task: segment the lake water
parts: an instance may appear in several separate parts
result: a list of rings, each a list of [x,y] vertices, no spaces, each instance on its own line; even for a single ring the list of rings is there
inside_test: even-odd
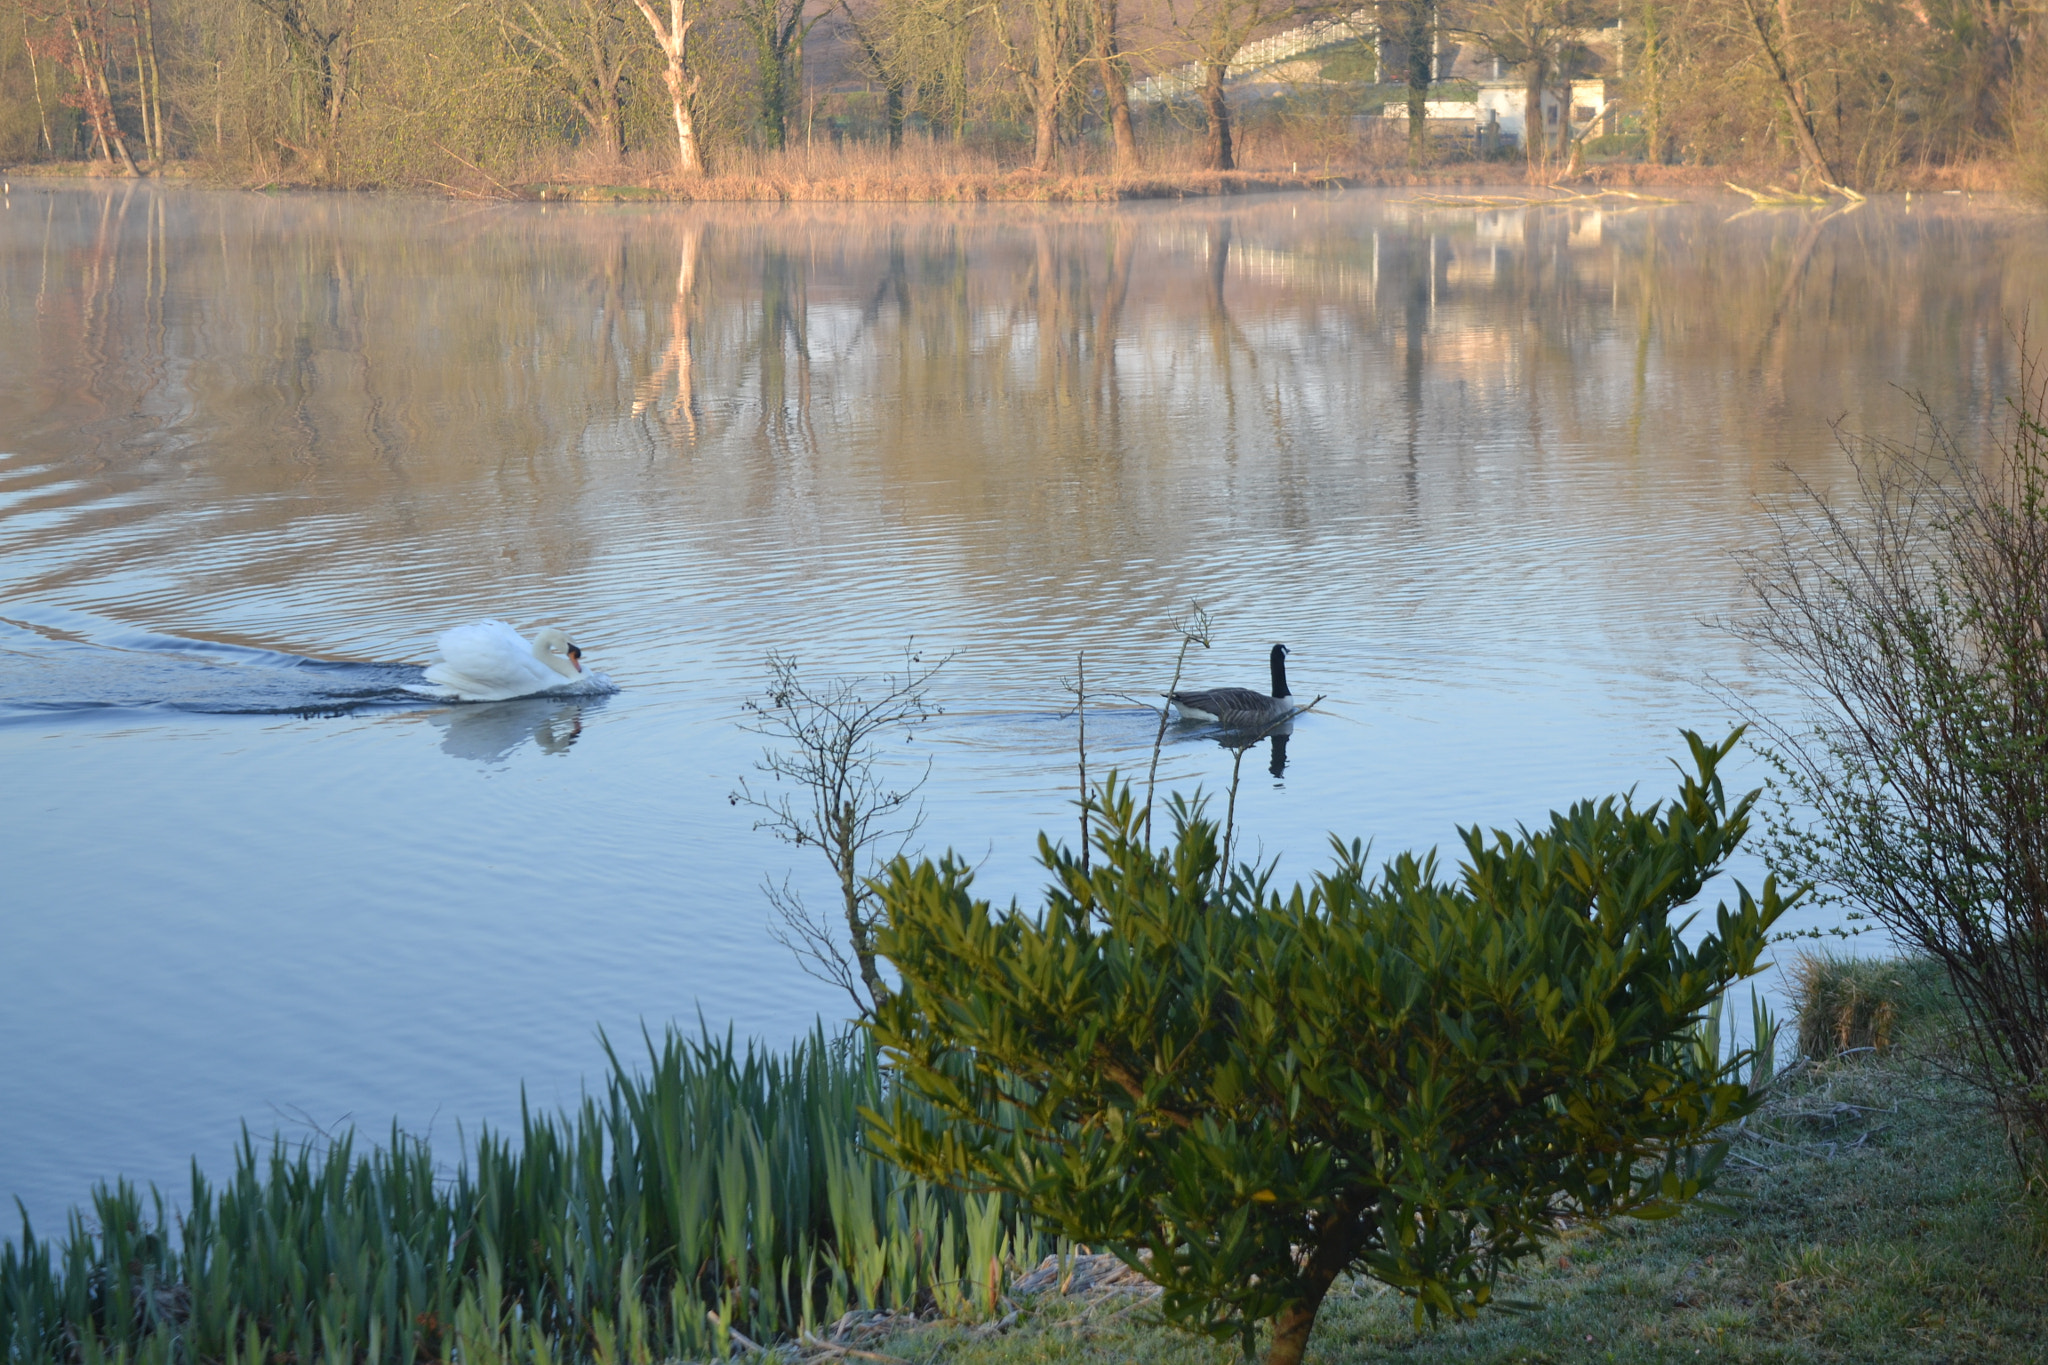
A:
[[[1284,752],[1247,755],[1238,806],[1244,844],[1299,877],[1321,862],[1329,830],[1393,849],[1449,842],[1458,823],[1534,821],[1574,797],[1664,788],[1681,726],[1719,733],[1730,720],[1705,683],[1756,688],[1754,660],[1709,622],[1744,606],[1733,551],[1761,539],[1756,499],[1845,474],[1828,423],[1910,437],[1912,390],[1965,426],[1996,419],[2019,364],[2009,325],[2042,300],[2048,260],[2037,219],[1956,197],[1747,213],[1731,200],[1525,210],[1427,206],[1360,192],[1120,208],[515,206],[14,181],[0,209],[0,1047],[0,1196],[20,1197],[44,1229],[102,1176],[178,1183],[191,1156],[218,1171],[239,1131],[355,1123],[438,1134],[573,1098],[613,1038],[678,1019],[780,1040],[846,1008],[768,936],[764,876],[830,897],[815,851],[780,846],[728,799],[762,745],[741,727],[773,650],[818,678],[885,671],[906,646],[951,659],[932,687],[944,714],[896,745],[904,772],[930,761],[924,846],[969,854],[998,899],[1034,893],[1033,835],[1073,829],[1076,655],[1086,653],[1091,761],[1142,766],[1185,605],[1199,599],[1217,626],[1189,681],[1264,686],[1266,650],[1285,640],[1296,693],[1328,696]],[[404,697],[442,628],[488,616],[565,628],[622,690],[610,698],[449,708]],[[1162,769],[1176,787],[1222,789],[1232,757],[1199,727],[1173,730]]]

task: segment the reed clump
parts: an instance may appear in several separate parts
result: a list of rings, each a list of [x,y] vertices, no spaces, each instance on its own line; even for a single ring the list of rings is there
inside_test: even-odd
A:
[[[1940,964],[1929,958],[1852,958],[1823,953],[1802,953],[1792,961],[1788,975],[1800,1057],[1814,1061],[1827,1061],[1846,1054],[1887,1052],[1909,1041],[1930,1041],[1944,1018],[1954,1015],[1954,1003]]]
[[[395,1129],[376,1147],[355,1138],[258,1144],[245,1133],[233,1172],[217,1187],[195,1168],[182,1213],[125,1181],[94,1190],[89,1213],[74,1212],[62,1237],[40,1242],[25,1218],[20,1241],[0,1247],[0,1359],[11,1365],[219,1362],[223,1365],[400,1365],[460,1359],[467,1365],[552,1365],[560,1359],[627,1365],[728,1354],[735,1346],[815,1335],[848,1315],[938,1312],[965,1322],[996,1317],[1010,1276],[1053,1249],[1000,1195],[965,1195],[906,1178],[865,1149],[859,1110],[883,1104],[886,1082],[869,1043],[815,1032],[784,1054],[713,1037],[647,1039],[647,1070],[630,1070],[613,1051],[605,1088],[564,1113],[523,1112],[518,1134],[483,1131],[448,1170],[422,1141]]]
[[[454,165],[430,185],[465,198],[600,202],[652,199],[686,202],[770,202],[1085,203],[1210,196],[1359,184],[1424,184],[1485,179],[1522,182],[1519,166],[1438,158],[1419,170],[1369,137],[1347,139],[1340,145],[1306,140],[1283,128],[1253,133],[1235,171],[1209,170],[1195,138],[1162,136],[1150,143],[1139,166],[1119,166],[1105,149],[1082,145],[1066,149],[1054,170],[1033,171],[1000,143],[907,136],[899,147],[848,138],[799,143],[779,150],[740,145],[721,149],[703,175],[679,175],[665,157],[644,151],[613,159],[575,151],[533,158],[519,168],[487,175],[478,166]]]

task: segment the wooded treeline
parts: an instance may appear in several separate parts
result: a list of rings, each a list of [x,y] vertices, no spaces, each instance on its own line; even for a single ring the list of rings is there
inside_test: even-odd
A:
[[[969,147],[994,164],[1066,171],[1238,165],[1246,126],[1264,127],[1266,158],[1342,165],[1389,155],[1420,161],[1482,153],[1478,143],[1430,130],[1428,100],[1472,99],[1472,71],[1518,83],[1536,136],[1512,153],[1545,167],[1580,152],[1658,162],[1796,167],[1803,180],[1883,189],[1909,167],[2012,158],[2026,178],[2048,109],[2048,84],[2032,11],[2011,0],[1374,0],[868,0],[0,0],[0,163],[91,160],[137,175],[174,162],[228,180],[356,186],[684,177],[793,146]],[[1545,98],[1570,108],[1570,81],[1602,76],[1614,105],[1600,122],[1542,119]],[[1240,55],[1246,44],[1322,22],[1337,39],[1259,66]],[[1406,125],[1369,116],[1405,103]]]

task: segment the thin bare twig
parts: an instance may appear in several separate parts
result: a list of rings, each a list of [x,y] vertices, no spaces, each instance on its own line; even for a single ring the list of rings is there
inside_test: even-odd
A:
[[[1328,694],[1319,694],[1309,702],[1292,708],[1256,730],[1242,731],[1242,742],[1225,741],[1225,746],[1231,749],[1233,754],[1232,776],[1228,793],[1225,836],[1222,861],[1223,872],[1228,876],[1235,833],[1234,815],[1241,774],[1241,763],[1244,753],[1291,724],[1294,719],[1314,708]]]
[[[830,918],[809,909],[788,881],[763,885],[780,925],[771,931],[812,974],[846,990],[863,1019],[886,993],[873,941],[879,918],[868,883],[885,847],[899,853],[921,828],[924,812],[918,795],[930,773],[929,759],[912,779],[891,780],[876,742],[885,733],[901,730],[907,734],[939,712],[927,695],[927,686],[953,655],[926,662],[912,643],[906,643],[901,670],[878,679],[834,678],[816,684],[804,678],[794,657],[771,653],[767,661],[770,683],[763,697],[745,703],[752,720],[742,727],[775,741],[755,766],[773,784],[756,787],[743,778],[728,800],[764,812],[754,825],[793,845],[818,847],[831,866],[839,886],[845,941]]]
[[[1167,692],[1168,696],[1178,690],[1189,649],[1198,644],[1205,648],[1210,647],[1213,631],[1213,624],[1210,616],[1197,601],[1191,601],[1187,612],[1173,623],[1173,628],[1181,638],[1172,679]],[[1157,772],[1171,710],[1170,704],[1161,706],[1159,721],[1150,757],[1142,825],[1146,846],[1150,847],[1152,829],[1151,823]]]

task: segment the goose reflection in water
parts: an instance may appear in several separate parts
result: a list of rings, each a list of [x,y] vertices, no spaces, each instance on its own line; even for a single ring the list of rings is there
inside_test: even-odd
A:
[[[451,757],[487,764],[502,763],[531,739],[545,755],[565,755],[581,736],[585,714],[601,709],[603,698],[562,699],[542,697],[462,706],[431,712],[426,717],[443,732],[440,749]]]
[[[1260,743],[1270,741],[1268,771],[1276,779],[1283,779],[1288,762],[1288,746],[1292,733],[1292,718],[1275,726],[1247,728],[1223,728],[1216,731],[1213,737],[1218,744],[1235,755],[1256,748]]]

